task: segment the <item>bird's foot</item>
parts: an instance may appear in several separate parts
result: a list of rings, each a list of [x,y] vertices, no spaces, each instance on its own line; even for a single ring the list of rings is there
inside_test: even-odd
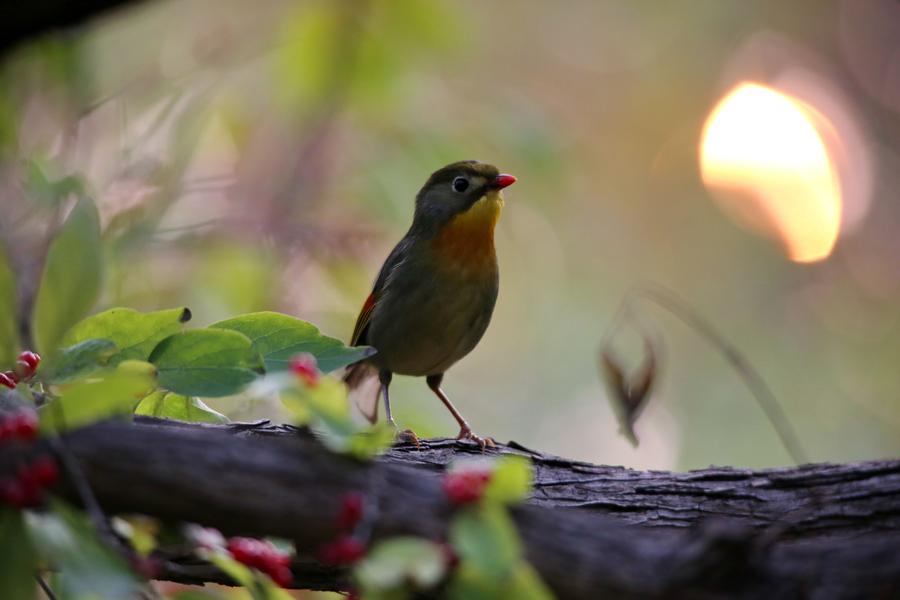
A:
[[[417,448],[420,447],[420,442],[418,437],[413,431],[409,429],[401,430],[397,429],[395,432],[395,440],[400,443],[407,443],[414,444]]]
[[[473,441],[479,445],[483,452],[487,447],[496,447],[496,444],[492,438],[488,437],[483,438],[475,434],[467,425],[461,428],[456,440],[469,440]]]

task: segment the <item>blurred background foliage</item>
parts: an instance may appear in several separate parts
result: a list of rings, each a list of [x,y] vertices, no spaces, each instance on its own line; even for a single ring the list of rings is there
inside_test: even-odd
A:
[[[98,308],[121,305],[145,310],[188,305],[201,326],[249,310],[279,310],[312,321],[326,333],[346,340],[381,262],[410,223],[415,193],[431,171],[451,161],[477,157],[518,176],[497,231],[502,290],[492,325],[479,347],[447,375],[447,390],[478,432],[569,457],[635,467],[688,468],[714,464],[775,465],[790,462],[758,407],[719,353],[665,313],[649,307],[642,314],[664,341],[665,358],[653,400],[636,428],[642,444],[635,450],[620,436],[597,371],[598,344],[624,294],[636,283],[655,282],[674,290],[737,345],[774,389],[813,460],[851,460],[896,455],[900,449],[900,147],[900,7],[889,0],[723,2],[719,0],[656,2],[579,0],[566,3],[405,0],[286,1],[162,0],[134,4],[77,30],[41,38],[8,55],[0,71],[0,234],[17,276],[23,306],[31,302],[48,239],[78,193],[88,193],[99,205],[107,261]],[[844,196],[836,201],[843,218],[836,245],[827,257],[807,264],[789,260],[789,241],[736,221],[717,190],[701,177],[697,154],[704,123],[719,100],[742,81],[757,81],[801,99],[830,124],[825,142]],[[455,424],[421,381],[398,378],[393,396],[398,421],[424,435],[452,434]],[[216,402],[214,407],[234,418],[278,417],[277,406],[253,406],[238,398]],[[637,360],[641,343],[623,336],[620,352]]]

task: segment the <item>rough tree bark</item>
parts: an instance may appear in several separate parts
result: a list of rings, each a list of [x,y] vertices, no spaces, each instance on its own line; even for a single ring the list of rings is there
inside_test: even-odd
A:
[[[521,453],[533,458],[537,480],[533,499],[513,511],[528,558],[559,598],[735,597],[816,598],[893,597],[900,595],[900,460],[839,465],[823,464],[764,470],[713,468],[685,473],[647,472],[575,462],[534,452],[510,442],[488,453]],[[298,587],[340,589],[346,585],[346,571],[319,566],[311,557],[319,544],[335,535],[332,523],[340,496],[350,490],[362,491],[370,501],[374,540],[405,533],[442,539],[452,511],[440,488],[439,474],[451,459],[480,453],[477,446],[448,440],[427,441],[420,449],[400,445],[372,464],[359,463],[326,451],[306,432],[283,426],[201,426],[142,419],[135,423],[106,422],[66,434],[65,447],[77,459],[105,512],[139,512],[169,520],[196,522],[216,527],[229,534],[271,535],[294,539],[302,558],[293,566]],[[224,580],[212,567],[187,560],[169,562],[165,578],[188,582]],[[77,493],[64,487],[59,491],[76,502]],[[9,462],[0,453],[0,475]]]
[[[900,598],[900,460],[762,470],[715,468],[685,473],[645,472],[579,463],[534,452],[512,443],[491,452],[527,454],[535,461],[537,480],[533,499],[513,511],[529,559],[560,599],[672,597]],[[420,449],[397,447],[373,464],[360,464],[327,452],[307,434],[289,428],[192,426],[142,422],[131,424],[110,421],[65,435],[65,445],[81,467],[105,512],[138,512],[166,519],[204,523],[232,534],[273,535],[294,539],[301,553],[310,556],[317,545],[335,534],[331,527],[337,500],[346,490],[364,491],[376,510],[374,539],[405,533],[442,538],[452,510],[440,491],[438,475],[452,458],[479,453],[477,447],[448,440],[429,441]],[[22,41],[49,30],[73,26],[130,0],[40,0],[3,11],[5,25],[0,33],[0,57]],[[307,558],[292,565],[298,585],[318,589],[342,589],[346,584],[346,571],[326,568]],[[168,562],[166,577],[179,582],[224,581],[222,575],[208,566],[183,560]],[[5,474],[14,462],[0,451],[0,475]],[[74,489],[62,486],[59,492],[78,502]]]

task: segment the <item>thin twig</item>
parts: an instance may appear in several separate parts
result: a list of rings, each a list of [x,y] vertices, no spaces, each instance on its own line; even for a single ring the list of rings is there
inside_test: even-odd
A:
[[[47,583],[39,573],[35,573],[35,578],[42,591],[48,600],[57,600],[57,597],[53,591]]]
[[[120,550],[124,550],[123,546],[110,525],[109,521],[92,490],[88,480],[73,454],[60,436],[53,436],[48,438],[48,443],[62,464],[84,507],[98,532],[104,537],[111,546]]]
[[[798,436],[774,394],[756,369],[744,357],[736,347],[732,344],[708,321],[702,317],[672,291],[655,284],[643,284],[628,291],[605,338],[609,339],[629,313],[634,303],[642,299],[649,301],[664,309],[679,319],[713,346],[719,349],[725,359],[740,376],[763,411],[789,456],[797,465],[809,462],[808,456],[801,444]]]

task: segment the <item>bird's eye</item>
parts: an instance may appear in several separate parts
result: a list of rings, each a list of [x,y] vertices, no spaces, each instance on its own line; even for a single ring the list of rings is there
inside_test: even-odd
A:
[[[455,178],[452,183],[453,190],[460,193],[465,192],[469,185],[469,181],[465,178],[460,176]]]

